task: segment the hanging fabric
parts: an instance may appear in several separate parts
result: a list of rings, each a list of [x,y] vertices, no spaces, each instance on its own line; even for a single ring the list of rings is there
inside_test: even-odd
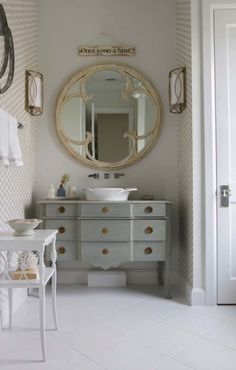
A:
[[[10,29],[8,26],[8,24],[6,16],[5,11],[2,4],[0,4],[0,36],[4,37],[3,60],[1,64],[0,71],[0,81],[4,76],[6,83],[2,86],[4,87],[0,86],[0,94],[2,94],[8,90],[12,83],[14,75],[15,63],[14,50],[14,46],[12,34]],[[7,76],[5,79],[5,73],[7,70]]]

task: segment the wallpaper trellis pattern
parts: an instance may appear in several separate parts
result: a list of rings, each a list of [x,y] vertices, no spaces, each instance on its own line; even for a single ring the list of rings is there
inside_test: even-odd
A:
[[[193,157],[192,150],[192,82],[191,72],[192,68],[191,51],[191,0],[176,0],[176,44],[177,64],[180,66],[186,66],[187,70],[187,107],[183,113],[178,116],[178,149],[179,171],[179,215],[180,231],[179,235],[180,239],[180,254],[179,258],[180,264],[180,271],[185,278],[190,283],[191,287],[193,283],[193,172],[192,161]]]
[[[38,0],[4,0],[0,2],[3,4],[7,17],[9,26],[12,32],[15,46],[15,76],[12,84],[5,94],[0,95],[0,107],[4,109],[17,118],[18,121],[24,123],[24,128],[18,132],[23,156],[24,166],[17,168],[10,168],[0,166],[0,231],[6,231],[8,228],[4,221],[10,219],[33,215],[34,209],[35,174],[36,164],[36,130],[37,120],[32,118],[24,109],[25,91],[25,69],[35,69],[37,64],[38,21],[37,17],[38,9]],[[0,290],[0,310],[6,299],[6,295],[5,290]],[[0,36],[0,51],[2,51],[2,41]],[[2,57],[2,53],[0,53],[0,58]]]

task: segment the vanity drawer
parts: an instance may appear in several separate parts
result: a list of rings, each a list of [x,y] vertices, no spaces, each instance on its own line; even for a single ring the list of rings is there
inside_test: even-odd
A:
[[[131,215],[131,208],[130,204],[124,204],[114,203],[116,204],[108,203],[98,203],[94,204],[81,204],[81,217],[86,217],[93,218],[97,217],[102,218],[109,217],[130,217]]]
[[[77,216],[77,204],[72,204],[57,202],[59,203],[53,204],[46,204],[46,216],[49,217],[73,217]]]
[[[84,241],[131,241],[131,221],[125,220],[109,220],[106,219],[102,220],[81,220],[81,240]]]
[[[51,220],[46,220],[46,229],[58,229],[57,240],[76,240],[77,238],[77,221],[75,220],[67,220],[53,219],[49,219]]]
[[[165,242],[134,242],[133,247],[133,254],[132,260],[135,261],[164,261],[165,259],[165,251],[166,249]]]
[[[77,252],[78,248],[77,247],[77,243],[74,241],[60,241],[58,240],[56,244],[57,256],[57,261],[69,261],[76,260],[77,258]],[[47,248],[46,253],[46,257],[47,261],[50,261],[51,260],[50,255],[50,248]]]
[[[95,266],[99,266],[106,269],[108,268],[117,266],[123,262],[131,262],[131,243],[123,243],[115,242],[111,243],[107,242],[102,242],[104,243],[99,242],[95,243],[91,242],[81,242],[81,258],[82,262],[86,262],[91,264]]]
[[[143,203],[141,204],[134,204],[133,207],[133,213],[134,217],[165,217],[166,215],[166,204],[164,203],[156,204],[158,203]]]
[[[134,241],[165,241],[166,239],[166,221],[164,220],[134,220],[133,223],[133,237]]]

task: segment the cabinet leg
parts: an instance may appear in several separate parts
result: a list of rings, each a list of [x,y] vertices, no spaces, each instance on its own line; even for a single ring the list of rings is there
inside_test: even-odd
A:
[[[159,285],[164,285],[163,271],[164,269],[164,263],[163,261],[159,261],[158,264],[158,281]]]
[[[171,296],[170,281],[169,276],[170,278],[170,273],[168,264],[169,263],[165,262],[164,266],[164,270],[165,282],[164,280],[165,294],[166,298],[169,298],[170,300]]]

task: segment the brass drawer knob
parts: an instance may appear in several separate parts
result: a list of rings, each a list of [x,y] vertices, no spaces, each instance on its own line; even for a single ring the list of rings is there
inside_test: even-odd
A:
[[[65,207],[62,206],[58,208],[59,213],[64,213],[65,211]]]
[[[60,248],[59,246],[58,253],[62,255],[65,254],[66,250],[65,247],[61,246]]]
[[[108,255],[110,252],[108,248],[104,248],[102,251],[103,256],[104,255]]]
[[[102,234],[106,235],[104,234],[108,234],[109,231],[108,228],[104,227],[106,228],[104,228],[101,230]]]
[[[61,234],[65,233],[65,227],[64,226],[60,226],[58,229],[59,233]]]
[[[102,213],[108,213],[109,212],[109,208],[107,207],[103,207],[102,209]]]
[[[144,213],[149,214],[153,212],[153,208],[149,206],[144,209]]]
[[[152,253],[153,251],[151,247],[148,247],[144,249],[144,253],[147,255],[153,254]]]
[[[148,235],[153,233],[153,228],[149,226],[149,228],[148,226],[145,230],[145,234],[147,234]]]

